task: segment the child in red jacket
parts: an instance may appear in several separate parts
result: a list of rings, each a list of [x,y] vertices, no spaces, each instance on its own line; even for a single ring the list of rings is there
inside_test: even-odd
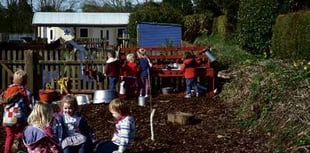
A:
[[[135,56],[133,53],[129,53],[126,57],[127,62],[122,66],[121,73],[121,79],[125,81],[124,86],[124,87],[126,90],[126,99],[130,98],[134,98],[137,97],[139,85],[138,87],[138,79],[140,72],[141,69],[139,65],[135,60]]]
[[[189,52],[185,52],[185,57],[181,66],[181,70],[184,74],[184,75],[186,82],[186,89],[185,98],[191,98],[191,89],[192,85],[195,92],[197,97],[199,96],[199,93],[197,84],[197,80],[196,67],[200,65],[200,61],[196,60],[194,56]]]
[[[6,89],[1,97],[4,110],[2,123],[5,128],[6,134],[6,136],[4,148],[4,153],[9,153],[11,152],[11,148],[15,139],[19,141],[21,141],[22,136],[24,128],[27,126],[27,118],[31,110],[32,106],[34,102],[32,95],[32,94],[25,86],[27,82],[27,75],[25,71],[21,70],[18,70],[14,73],[13,78],[13,84],[12,84]]]

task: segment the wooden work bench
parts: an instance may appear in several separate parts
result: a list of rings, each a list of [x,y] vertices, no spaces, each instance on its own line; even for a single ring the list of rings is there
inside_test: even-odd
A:
[[[163,48],[144,48],[146,51],[147,56],[151,59],[153,66],[151,70],[152,78],[157,78],[161,79],[170,78],[183,78],[183,73],[180,69],[168,68],[166,67],[170,63],[177,63],[181,64],[184,56],[184,53],[187,51],[191,52],[198,58],[202,61],[202,65],[196,69],[198,79],[199,78],[207,77],[210,81],[208,83],[208,89],[206,93],[207,96],[214,96],[215,84],[215,80],[216,74],[214,68],[212,68],[210,62],[206,56],[205,56],[202,51],[207,47],[191,47],[173,48],[169,48],[165,47]],[[119,54],[120,59],[125,60],[128,53],[136,53],[136,51],[140,48],[121,48]],[[161,83],[160,86],[162,85]]]

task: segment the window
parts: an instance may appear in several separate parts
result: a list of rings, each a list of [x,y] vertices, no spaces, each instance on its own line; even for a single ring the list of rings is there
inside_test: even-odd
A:
[[[88,29],[80,29],[80,37],[88,37]]]
[[[50,40],[53,40],[53,30],[51,28],[50,33]]]
[[[103,35],[103,30],[100,30],[100,37],[102,40],[104,36]]]
[[[107,30],[106,33],[106,39],[109,40],[109,30]]]

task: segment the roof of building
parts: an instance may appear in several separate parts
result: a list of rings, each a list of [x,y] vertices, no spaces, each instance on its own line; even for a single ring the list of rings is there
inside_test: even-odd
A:
[[[32,24],[35,25],[76,25],[97,26],[118,26],[127,25],[129,21],[129,17],[130,13],[93,13],[95,12],[90,13],[86,13],[66,12],[35,12],[33,17]]]

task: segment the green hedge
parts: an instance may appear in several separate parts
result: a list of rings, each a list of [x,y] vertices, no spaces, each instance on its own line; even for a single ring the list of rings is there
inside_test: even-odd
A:
[[[281,58],[304,59],[309,60],[310,58],[310,11],[298,11],[300,12],[286,14],[284,15],[279,15],[276,20],[276,22],[273,28],[272,45],[272,50],[274,55]]]
[[[274,23],[276,15],[275,13],[277,4],[277,0],[240,0],[239,14],[238,15],[239,44],[241,48],[246,50],[251,53],[256,54],[262,54],[269,51],[271,44],[272,30],[272,26]]]

